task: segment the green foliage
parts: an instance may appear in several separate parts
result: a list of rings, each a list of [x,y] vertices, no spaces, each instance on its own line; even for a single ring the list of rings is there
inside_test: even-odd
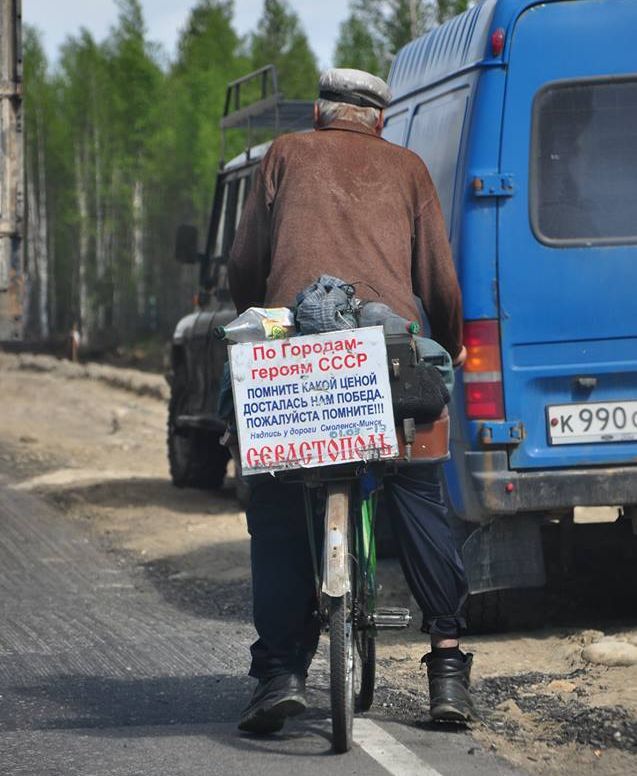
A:
[[[405,44],[426,32],[434,26],[467,9],[472,0],[350,0],[350,16],[341,28],[335,56],[336,66],[354,66],[383,76],[387,76],[393,55]],[[349,62],[360,62],[360,65],[344,64]],[[367,68],[361,65],[367,63]]]
[[[441,23],[467,10],[471,4],[471,0],[437,0],[438,9],[437,16],[437,20]]]
[[[23,46],[25,58],[24,71],[24,77],[31,87],[30,92],[25,95],[25,104],[35,104],[41,95],[47,76],[48,64],[42,43],[39,31],[33,27],[26,25],[23,31]]]
[[[265,0],[262,15],[258,22],[256,31],[250,38],[250,53],[253,70],[268,64],[276,65],[279,77],[279,85],[287,99],[313,99],[316,95],[319,74],[316,60],[296,13],[292,11],[284,0]]]
[[[362,19],[355,14],[351,14],[349,18],[341,24],[334,56],[334,66],[355,68],[381,76],[385,74],[385,69],[381,59],[383,51],[379,52],[377,42]]]
[[[185,215],[194,216],[203,225],[211,200],[215,174],[218,166],[220,147],[219,124],[222,114],[227,83],[245,74],[251,66],[240,50],[240,40],[232,26],[232,3],[200,0],[191,12],[187,26],[179,41],[177,60],[166,81],[170,135],[163,138],[172,144],[172,160],[170,177],[192,206]]]
[[[142,163],[148,140],[154,129],[157,118],[154,110],[162,83],[163,75],[153,56],[145,37],[146,32],[139,0],[117,0],[120,11],[117,26],[112,30],[104,51],[111,87],[110,91],[114,134],[121,143],[121,150],[125,158],[125,166],[133,168],[129,171],[134,175]]]
[[[180,267],[173,259],[174,234],[178,223],[207,224],[221,152],[220,122],[227,84],[262,64],[275,63],[279,68],[281,85],[288,99],[315,95],[318,76],[316,61],[296,14],[283,1],[268,0],[253,36],[242,42],[232,25],[234,5],[230,0],[195,0],[179,42],[174,63],[160,59],[158,48],[149,42],[140,0],[117,0],[118,18],[105,41],[97,41],[84,29],[64,42],[55,71],[50,70],[38,32],[29,28],[24,29],[26,146],[29,193],[35,205],[28,228],[32,237],[45,235],[49,250],[38,253],[49,293],[48,304],[53,333],[66,336],[73,321],[79,319],[85,342],[97,345],[125,341],[157,330],[169,335],[180,315],[189,310],[197,281],[196,269]],[[34,311],[41,293],[37,268],[30,268]],[[227,159],[243,148],[237,139],[226,148]],[[32,335],[38,333],[38,314],[32,314]]]

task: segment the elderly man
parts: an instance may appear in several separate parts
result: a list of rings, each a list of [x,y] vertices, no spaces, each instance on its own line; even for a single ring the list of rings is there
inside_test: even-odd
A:
[[[419,318],[416,294],[422,301],[434,338],[450,352],[457,366],[467,355],[462,343],[461,297],[436,191],[424,163],[414,153],[382,139],[383,113],[391,94],[383,80],[358,70],[332,68],[321,76],[315,111],[315,132],[285,135],[275,140],[259,168],[238,229],[228,268],[232,294],[239,313],[251,306],[292,306],[297,293],[324,273],[352,282],[373,285],[375,300],[384,302],[405,319]],[[250,674],[259,682],[240,720],[240,730],[259,733],[280,731],[286,717],[305,710],[305,677],[318,643],[319,628],[314,616],[314,588],[300,486],[282,485],[273,478],[253,488],[247,514],[251,542],[255,624],[259,639],[253,644]],[[467,593],[466,576],[447,523],[438,466],[413,465],[385,482],[402,567],[412,592],[422,610],[424,626],[431,636],[431,651],[422,658],[428,672],[432,718],[467,721],[474,713],[468,689],[472,655],[460,652],[458,638],[463,623],[460,612]]]

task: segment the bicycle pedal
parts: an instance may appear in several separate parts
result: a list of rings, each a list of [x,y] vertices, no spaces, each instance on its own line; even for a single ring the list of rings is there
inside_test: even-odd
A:
[[[377,608],[372,616],[372,621],[377,629],[399,629],[408,627],[412,619],[409,610],[405,608],[395,607]]]

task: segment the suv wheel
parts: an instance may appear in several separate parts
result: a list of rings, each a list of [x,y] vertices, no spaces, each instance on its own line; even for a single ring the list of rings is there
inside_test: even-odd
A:
[[[228,449],[219,444],[219,434],[194,428],[178,428],[176,420],[186,406],[187,398],[187,386],[184,371],[176,370],[173,382],[169,407],[167,437],[168,455],[171,479],[176,487],[188,487],[218,489],[222,486],[229,457]]]

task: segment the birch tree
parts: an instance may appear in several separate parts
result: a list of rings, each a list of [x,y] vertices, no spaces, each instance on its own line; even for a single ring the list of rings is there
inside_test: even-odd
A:
[[[27,257],[27,270],[31,280],[32,302],[36,307],[30,314],[38,335],[44,339],[48,338],[50,331],[49,306],[49,293],[53,275],[50,270],[47,201],[47,143],[46,122],[50,104],[47,81],[47,60],[37,32],[28,26],[25,30],[24,46],[26,58],[25,80],[28,85],[25,102],[27,152],[26,157],[27,235],[26,245]]]
[[[120,177],[120,189],[112,194],[121,200],[117,203],[119,217],[117,251],[117,275],[120,287],[119,325],[132,332],[144,329],[147,313],[147,299],[148,277],[154,271],[146,252],[146,235],[148,230],[145,179],[148,175],[149,159],[148,149],[151,145],[159,118],[154,108],[158,100],[163,76],[147,38],[140,0],[118,0],[119,14],[117,25],[113,28],[106,47],[110,75],[112,83],[113,107],[111,130],[113,134]]]
[[[68,220],[76,236],[73,252],[75,256],[74,267],[75,287],[76,291],[71,319],[77,319],[84,343],[90,344],[104,317],[104,307],[107,302],[100,291],[105,271],[105,261],[103,257],[103,234],[101,229],[96,233],[95,224],[102,219],[102,196],[101,185],[98,193],[99,217],[96,213],[96,193],[95,180],[101,180],[104,161],[101,147],[96,141],[106,114],[103,103],[107,95],[102,72],[103,53],[89,32],[84,29],[78,37],[69,39],[62,49],[60,81],[60,108],[66,119],[68,132],[67,145],[72,161],[75,208],[63,215],[64,221]]]

